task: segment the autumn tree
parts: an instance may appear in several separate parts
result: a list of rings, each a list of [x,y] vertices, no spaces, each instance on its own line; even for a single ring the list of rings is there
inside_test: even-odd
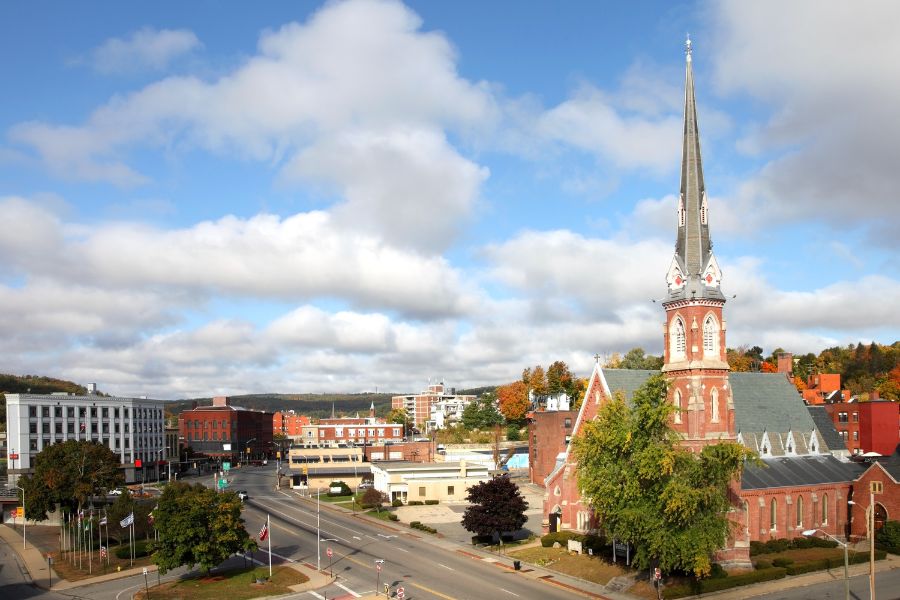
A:
[[[467,499],[470,503],[463,515],[462,524],[465,529],[479,536],[499,536],[506,532],[515,532],[522,528],[529,518],[525,514],[529,504],[522,496],[518,486],[506,474],[478,483],[468,489]]]
[[[628,542],[635,546],[634,562],[640,569],[658,565],[663,571],[684,570],[702,577],[711,571],[711,555],[726,544],[731,526],[727,514],[731,507],[728,494],[729,485],[740,473],[748,451],[739,444],[728,442],[708,446],[696,455],[679,446],[680,436],[668,425],[675,406],[666,401],[667,383],[664,375],[654,375],[636,391],[629,405],[620,394],[601,407],[596,419],[585,423],[581,435],[574,439],[574,450],[578,463],[578,484],[610,538]]]
[[[498,400],[500,412],[508,423],[519,423],[523,421],[530,407],[526,386],[522,381],[518,381],[498,387],[496,392]]]
[[[527,387],[528,391],[532,392],[536,395],[543,395],[547,394],[548,387],[546,375],[542,366],[538,365],[532,368],[526,368],[523,372],[522,380]]]
[[[618,368],[627,369],[636,369],[659,370],[663,365],[663,357],[659,357],[645,354],[645,351],[639,346],[628,351],[620,360]]]
[[[252,551],[257,548],[257,542],[248,535],[241,517],[242,503],[234,492],[219,493],[198,483],[192,486],[182,482],[175,482],[166,486],[154,512],[154,521],[160,537],[151,542],[152,559],[162,573],[183,566],[191,568],[198,564],[204,574],[234,554]]]
[[[78,510],[93,496],[103,495],[124,483],[124,476],[119,466],[119,458],[107,446],[86,440],[70,440],[47,446],[35,456],[34,475],[25,475],[19,480],[27,498],[26,509],[26,518],[30,520],[46,520],[49,513],[55,512],[57,506],[70,513]]]

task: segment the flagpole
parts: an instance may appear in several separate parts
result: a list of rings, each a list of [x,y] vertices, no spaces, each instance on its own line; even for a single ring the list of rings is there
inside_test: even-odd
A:
[[[269,577],[271,580],[272,574],[272,558],[271,545],[271,541],[270,520],[268,512],[267,515],[268,546],[269,554]]]
[[[92,568],[93,546],[93,524],[92,509],[91,514],[89,518],[89,539],[88,543],[89,551],[88,555],[89,559],[89,575],[92,574]]]

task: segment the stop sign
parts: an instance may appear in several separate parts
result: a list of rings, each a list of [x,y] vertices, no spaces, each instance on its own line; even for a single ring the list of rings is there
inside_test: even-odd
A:
[[[381,564],[376,564],[376,568],[380,573],[381,569],[382,571]]]
[[[331,548],[329,546],[327,549],[327,555],[328,557],[332,557],[333,556],[333,552]]]
[[[405,597],[405,591],[403,587],[402,586],[397,588],[396,593],[396,597],[401,600]]]

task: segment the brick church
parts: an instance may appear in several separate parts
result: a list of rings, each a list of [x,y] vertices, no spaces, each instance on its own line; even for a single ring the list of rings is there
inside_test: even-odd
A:
[[[798,537],[804,530],[819,529],[837,537],[865,537],[865,511],[869,501],[869,479],[884,481],[884,493],[876,498],[876,515],[896,519],[899,513],[887,517],[888,508],[899,496],[900,463],[891,459],[880,464],[853,463],[833,455],[845,449],[830,447],[793,384],[781,373],[732,373],[726,359],[726,298],[721,289],[722,274],[712,249],[708,201],[704,183],[692,66],[690,39],[686,47],[686,70],[681,185],[676,214],[676,250],[666,273],[667,295],[661,303],[666,315],[663,330],[664,364],[661,370],[669,380],[668,400],[677,408],[670,425],[682,435],[684,445],[694,451],[721,441],[737,441],[758,454],[764,466],[748,466],[730,491],[735,525],[733,537],[716,559],[729,566],[749,566],[750,541]],[[588,531],[597,527],[588,504],[581,496],[577,481],[577,463],[567,444],[543,482],[546,489],[544,508],[544,531],[569,530]],[[571,429],[558,434],[578,435],[582,424],[596,417],[599,406],[619,391],[628,399],[655,371],[645,370],[602,369],[598,361],[590,377],[584,400]],[[854,502],[854,488],[863,489]]]

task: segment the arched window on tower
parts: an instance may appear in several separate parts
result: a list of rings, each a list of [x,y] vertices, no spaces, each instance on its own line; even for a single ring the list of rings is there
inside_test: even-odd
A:
[[[675,408],[674,417],[674,423],[682,423],[681,408],[681,395],[680,390],[676,389],[673,394],[673,404]]]
[[[703,329],[703,340],[704,356],[709,357],[715,357],[718,353],[718,339],[719,329],[717,321],[713,315],[708,315],[704,322]]]
[[[719,409],[719,396],[717,388],[713,387],[711,391],[711,422],[718,423],[720,418]]]
[[[680,317],[676,317],[671,326],[670,341],[670,357],[671,361],[682,360],[686,357],[686,339],[684,323]]]

